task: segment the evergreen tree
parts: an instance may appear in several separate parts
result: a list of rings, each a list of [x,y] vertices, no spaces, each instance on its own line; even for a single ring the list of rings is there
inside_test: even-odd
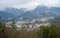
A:
[[[55,26],[53,25],[49,25],[51,26],[40,26],[40,28],[38,32],[38,36],[40,36],[40,38],[57,38],[57,31]]]
[[[0,38],[6,38],[5,29],[5,24],[0,23]]]
[[[14,21],[13,20],[11,25],[13,30],[14,30],[18,27],[16,27],[16,22]]]

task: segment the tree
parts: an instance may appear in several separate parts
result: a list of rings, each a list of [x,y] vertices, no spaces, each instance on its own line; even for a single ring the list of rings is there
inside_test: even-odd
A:
[[[40,28],[38,32],[38,36],[40,36],[42,38],[48,38],[49,28],[49,26],[40,26]]]
[[[40,28],[38,32],[38,36],[40,36],[40,38],[57,38],[57,31],[55,26],[53,25],[49,25],[51,26],[40,26]]]
[[[16,22],[14,21],[12,21],[12,25],[11,23],[12,29],[16,29],[17,27],[16,26]]]
[[[55,25],[50,25],[49,36],[49,38],[57,38],[57,29]]]
[[[6,38],[5,29],[5,24],[0,23],[0,38]]]

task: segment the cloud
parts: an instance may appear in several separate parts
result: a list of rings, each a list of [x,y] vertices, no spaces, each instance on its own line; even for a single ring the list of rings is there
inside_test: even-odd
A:
[[[39,3],[35,1],[31,1],[31,2],[19,4],[12,5],[12,7],[14,7],[17,8],[15,7],[20,8],[27,8],[32,9],[39,5]]]
[[[60,2],[57,0],[47,0],[43,3],[42,4],[49,7],[60,7],[59,4],[60,6]]]
[[[1,9],[6,7],[10,7],[21,8],[25,8],[32,9],[39,5],[44,5],[48,7],[60,7],[60,1],[59,3],[60,0],[0,0],[0,7]]]

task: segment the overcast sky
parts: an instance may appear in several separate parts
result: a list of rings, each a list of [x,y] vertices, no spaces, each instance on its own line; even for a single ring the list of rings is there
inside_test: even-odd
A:
[[[39,5],[42,6],[40,5],[44,5],[48,7],[60,7],[60,0],[0,0],[0,9],[2,9],[8,7],[21,8],[25,8],[32,9]]]

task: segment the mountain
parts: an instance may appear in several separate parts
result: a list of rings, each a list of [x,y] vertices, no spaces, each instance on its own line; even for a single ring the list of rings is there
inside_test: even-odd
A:
[[[53,16],[54,17],[58,15],[60,15],[60,7],[53,7],[49,8],[45,6],[37,6],[34,10],[30,11],[27,12],[21,15],[23,18],[32,19],[39,18],[48,17],[52,17]]]
[[[26,12],[26,11],[22,9],[10,8],[6,8],[6,10],[5,11],[17,17],[18,16],[19,16],[24,13]]]
[[[60,22],[60,15],[58,16],[55,17],[55,22]]]
[[[45,6],[37,6],[34,10],[30,10],[30,11],[26,9],[21,8],[21,9],[14,8],[10,7],[11,8],[7,8],[3,11],[0,11],[0,20],[1,20],[5,21],[3,20],[7,21],[8,19],[8,21],[13,19],[16,20],[22,18],[23,18],[23,20],[29,19],[30,20],[36,19],[39,18],[48,17],[46,18],[51,17],[53,17],[51,16],[55,17],[59,15],[60,15],[60,7],[53,7],[49,8]]]
[[[0,11],[0,22],[3,21],[8,21],[9,18],[13,18],[13,15],[9,13],[2,11]]]
[[[4,10],[0,11],[0,21],[9,21],[14,19],[15,21],[18,17],[19,16],[24,13],[26,12],[26,11],[22,9],[11,8],[7,8]]]

